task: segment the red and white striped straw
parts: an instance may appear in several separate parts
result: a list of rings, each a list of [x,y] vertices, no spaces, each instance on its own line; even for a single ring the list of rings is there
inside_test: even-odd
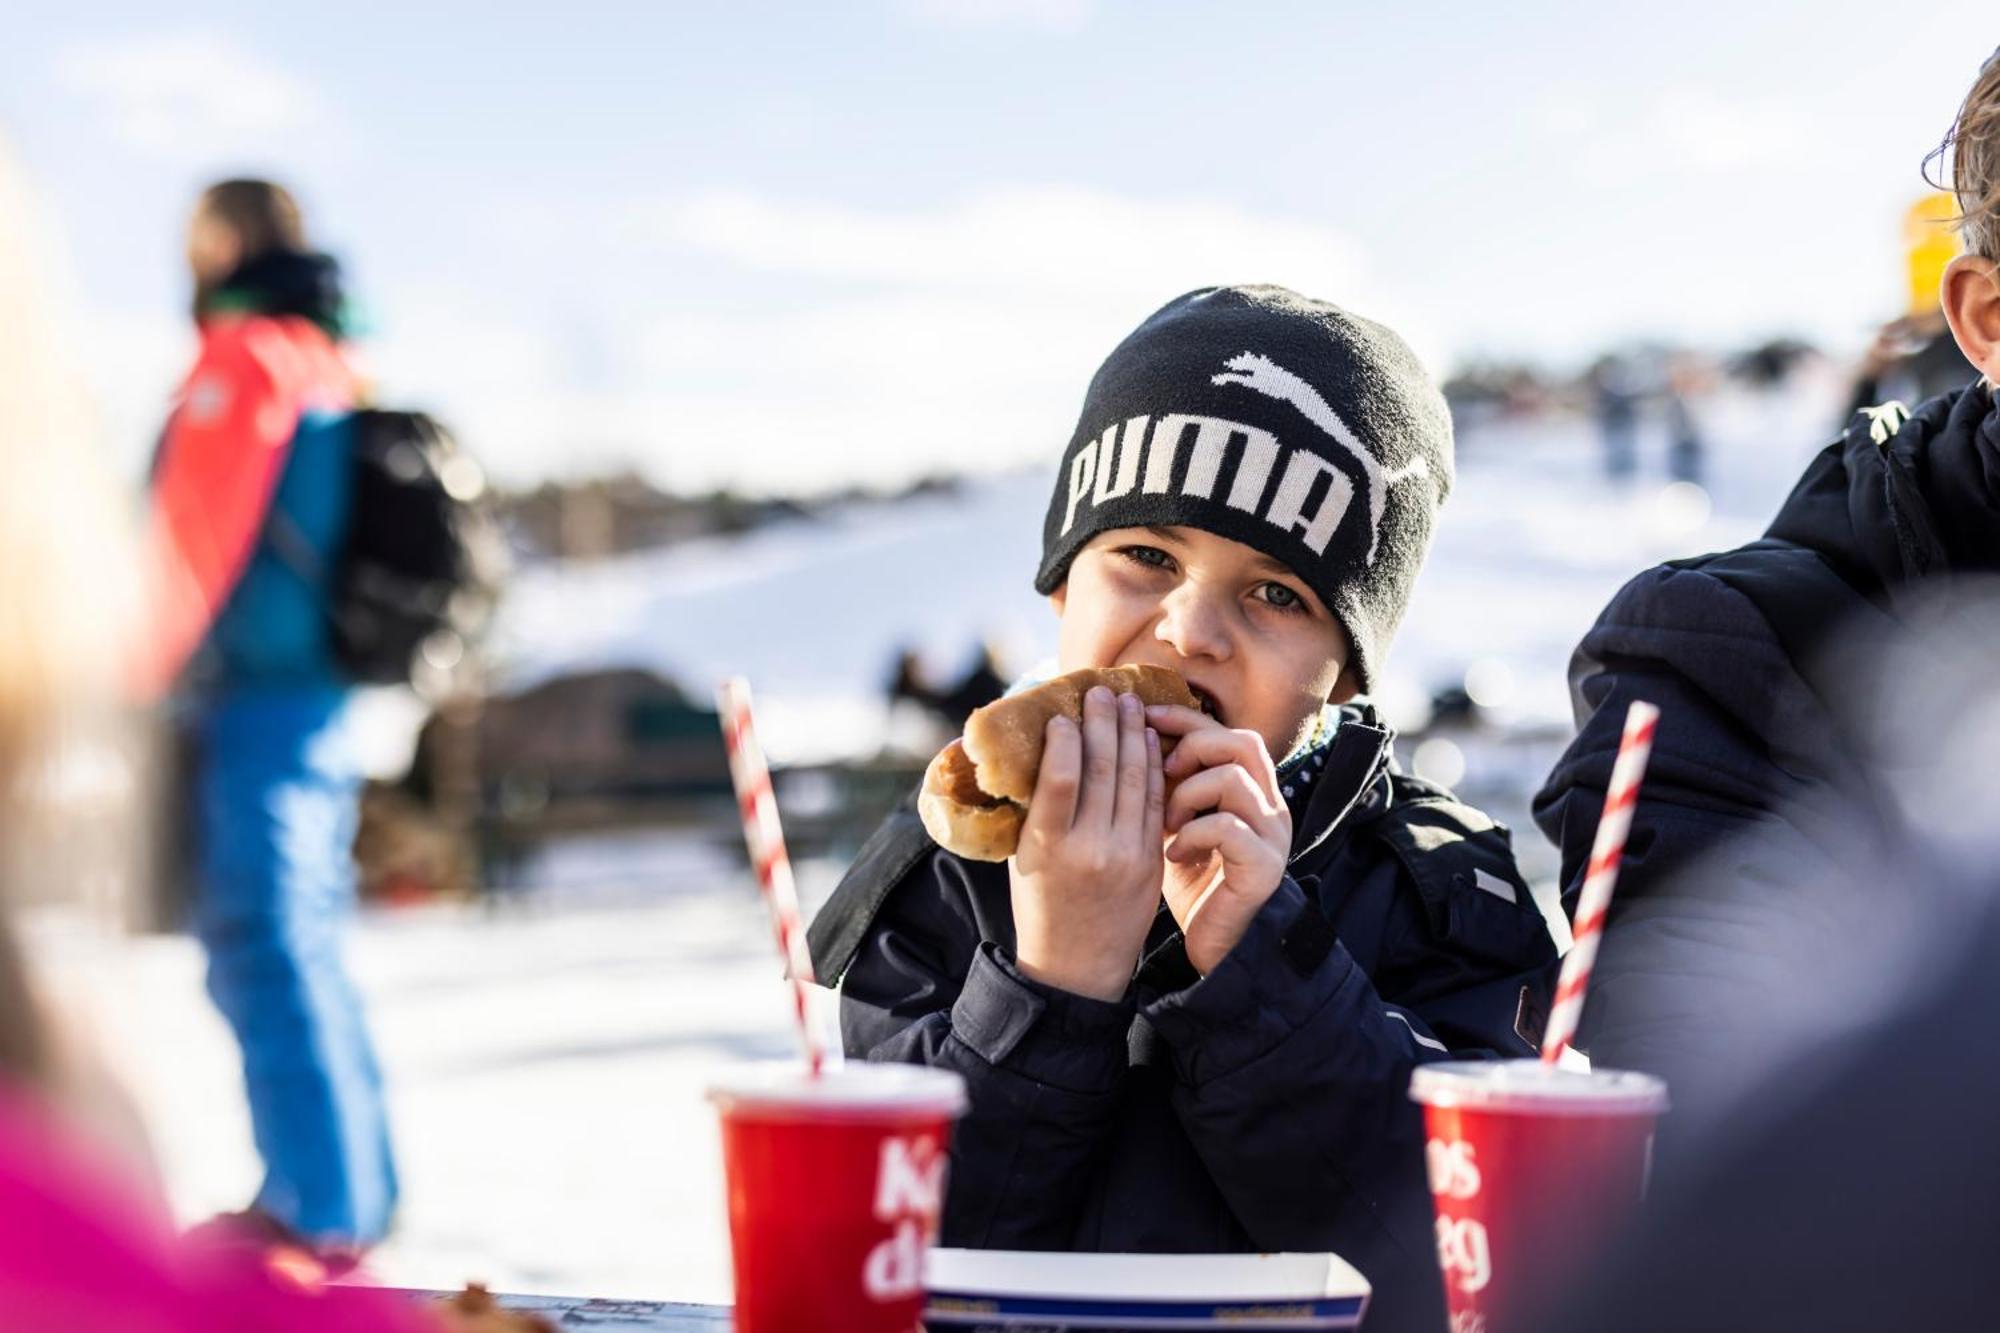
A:
[[[798,1030],[811,1073],[817,1078],[823,1065],[823,1051],[809,1014],[808,989],[814,982],[791,866],[787,855],[769,771],[755,732],[749,686],[743,678],[732,678],[719,685],[717,697],[730,768],[749,851],[773,925],[775,938],[791,981]]]
[[[1634,700],[1629,709],[1574,920],[1572,946],[1565,958],[1541,1051],[1542,1061],[1553,1064],[1575,1037],[1592,970],[1660,714],[1657,706]]]

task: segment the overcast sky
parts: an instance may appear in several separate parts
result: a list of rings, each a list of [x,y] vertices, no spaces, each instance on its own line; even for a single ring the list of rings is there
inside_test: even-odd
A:
[[[1901,213],[1923,190],[1917,169],[2000,30],[1992,0],[1897,6],[1850,3],[1210,4],[1100,0],[852,0],[848,3],[285,5],[12,0],[0,36],[0,121],[62,230],[94,373],[124,457],[139,458],[188,345],[179,235],[192,194],[219,173],[268,172],[298,187],[321,243],[346,260],[374,326],[371,357],[389,399],[439,407],[500,476],[516,482],[635,464],[664,483],[797,490],[1047,459],[1065,442],[1091,370],[1126,329],[1177,292],[1216,281],[1282,281],[1402,328],[1440,371],[1478,352],[1577,360],[1605,341],[1655,335],[1722,345],[1786,331],[1851,349],[1902,303]]]

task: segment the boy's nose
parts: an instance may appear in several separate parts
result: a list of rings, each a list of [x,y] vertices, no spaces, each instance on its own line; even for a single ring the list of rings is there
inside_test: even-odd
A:
[[[1155,631],[1156,637],[1184,658],[1203,658],[1219,661],[1227,660],[1233,653],[1225,617],[1202,596],[1190,589],[1181,589],[1168,596],[1162,603],[1162,612]]]

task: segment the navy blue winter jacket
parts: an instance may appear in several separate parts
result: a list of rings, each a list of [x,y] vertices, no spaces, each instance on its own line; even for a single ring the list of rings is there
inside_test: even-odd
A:
[[[1867,790],[1873,771],[1846,682],[1859,676],[1849,666],[1898,636],[1902,608],[1949,576],[2000,571],[2000,420],[1990,388],[1978,384],[1931,400],[1905,421],[1899,409],[1870,409],[1813,460],[1761,540],[1735,550],[1666,564],[1639,575],[1616,595],[1576,649],[1570,673],[1579,733],[1534,801],[1536,822],[1562,848],[1562,883],[1573,911],[1629,700],[1645,698],[1663,710],[1578,1043],[1600,1064],[1664,1074],[1682,1099],[1721,1074],[1707,1057],[1718,1028],[1764,1000],[1753,989],[1772,936],[1812,911],[1810,862],[1834,842],[1825,820],[1853,820],[1885,805]]]
[[[1508,831],[1440,789],[1391,772],[1389,731],[1368,710],[1348,709],[1315,774],[1291,778],[1295,844],[1288,875],[1237,946],[1204,978],[1194,971],[1163,905],[1127,997],[1109,1004],[1036,984],[1015,967],[1007,867],[964,861],[937,848],[907,807],[877,831],[809,931],[821,980],[840,980],[844,1042],[852,1057],[949,1067],[968,1080],[972,1107],[956,1133],[942,1240],[963,1247],[1144,1252],[1334,1250],[1359,1267],[1375,1286],[1370,1329],[1439,1328],[1443,1318],[1419,1113],[1405,1094],[1415,1064],[1452,1056],[1532,1053],[1553,985],[1554,944],[1514,864]]]

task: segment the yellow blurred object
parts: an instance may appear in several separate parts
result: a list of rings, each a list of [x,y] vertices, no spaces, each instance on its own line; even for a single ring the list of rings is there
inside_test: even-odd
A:
[[[1909,313],[1913,316],[1933,314],[1940,309],[1940,290],[1944,269],[1962,250],[1954,225],[1959,217],[1955,196],[1948,192],[1939,191],[1928,194],[1912,206],[1905,215],[1904,229],[1909,281]]]

